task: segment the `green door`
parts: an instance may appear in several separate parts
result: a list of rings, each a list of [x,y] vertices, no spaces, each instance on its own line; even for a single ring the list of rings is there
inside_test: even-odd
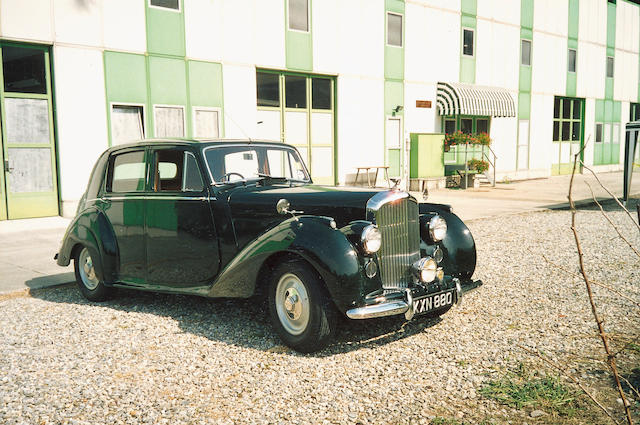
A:
[[[3,169],[0,189],[1,197],[0,219],[12,219],[58,215],[55,149],[53,127],[52,97],[49,50],[45,47],[8,43],[2,43],[0,47],[0,54],[2,58],[2,68],[0,72],[0,95],[1,137]]]

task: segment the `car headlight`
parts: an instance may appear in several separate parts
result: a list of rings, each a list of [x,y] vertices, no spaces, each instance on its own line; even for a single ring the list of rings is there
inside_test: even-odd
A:
[[[380,249],[381,245],[381,234],[377,226],[372,224],[365,227],[363,230],[361,237],[362,244],[364,249],[367,253],[372,254],[376,252]]]
[[[432,239],[437,242],[442,240],[446,236],[447,228],[447,224],[445,220],[438,215],[434,215],[429,222],[429,232]]]
[[[413,268],[414,272],[421,282],[428,283],[434,281],[437,275],[437,264],[433,258],[429,257],[424,257],[426,258],[422,258],[413,264]]]

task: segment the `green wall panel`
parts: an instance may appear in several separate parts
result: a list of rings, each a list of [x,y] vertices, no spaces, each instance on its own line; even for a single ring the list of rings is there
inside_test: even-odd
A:
[[[521,0],[521,26],[527,28],[533,28],[534,12],[534,0]]]
[[[312,0],[309,0],[309,32],[289,30],[288,21],[288,0],[283,0],[285,3],[285,42],[286,68],[294,70],[309,71],[313,71],[313,53],[312,30]]]
[[[595,105],[595,121],[598,122],[603,122],[605,119],[605,108],[604,101],[599,99],[597,99]]]
[[[577,87],[577,74],[574,72],[567,72],[566,87],[566,96],[573,97],[577,96],[576,95]]]
[[[614,3],[607,2],[607,47],[615,47],[616,23],[616,4]]]
[[[605,81],[605,99],[612,99],[613,97],[613,91],[614,83],[613,78],[606,78]]]
[[[113,102],[122,102],[147,104],[147,82],[146,61],[144,55],[104,51],[105,80],[107,100]]]
[[[476,17],[474,16],[463,15],[461,17],[461,26],[464,28],[471,28],[476,29]],[[477,40],[474,40],[476,47],[477,45]],[[477,33],[476,36],[477,38]]]
[[[396,79],[400,80],[404,79],[404,48],[397,47],[385,45],[385,78],[390,79]]]
[[[397,13],[404,14],[405,10],[405,5],[404,0],[385,0],[385,10],[388,11]]]
[[[526,120],[530,118],[530,112],[531,94],[524,92],[520,92],[518,99],[518,118]]]
[[[604,118],[606,122],[611,122],[613,119],[613,102],[608,100],[604,103],[605,110],[604,108]]]
[[[463,14],[476,15],[477,11],[477,0],[462,0],[461,3],[461,11]]]
[[[569,0],[569,11],[568,34],[568,38],[578,39],[579,23],[579,0]]]
[[[476,17],[477,4],[476,0],[463,0],[461,5],[462,9],[460,37],[460,67],[459,80],[464,83],[475,84],[476,66],[476,58],[478,42],[477,22]],[[474,29],[474,43],[473,50],[474,56],[467,56],[463,55],[463,34],[465,28],[469,28]]]
[[[621,106],[622,106],[620,101],[614,101],[613,104],[613,114],[612,118],[613,122],[621,122]]]
[[[147,49],[149,53],[180,56],[185,57],[185,41],[184,18],[183,8],[180,12],[152,7],[149,7],[147,2],[146,14],[147,36]],[[180,1],[184,4],[184,0]]]
[[[523,39],[533,40],[533,31],[534,30],[523,27],[521,27],[520,36]]]
[[[186,75],[186,65],[184,59],[176,59],[160,57],[149,57],[149,72],[151,92],[151,104],[181,105],[185,106],[187,102]]]
[[[399,105],[404,105],[404,86],[402,82],[394,81],[385,81],[384,85],[385,95],[385,115],[392,115],[395,107]],[[400,116],[403,114],[401,110],[396,115]]]
[[[214,63],[194,61],[188,61],[189,77],[189,83],[190,103],[194,106],[223,107],[223,92],[222,69],[222,65],[218,63]]]
[[[460,81],[466,83],[475,84],[475,77],[476,65],[475,58],[463,56],[461,57],[460,72]]]
[[[519,91],[530,92],[531,90],[531,79],[532,75],[531,72],[532,66],[527,66],[521,65],[519,73]]]

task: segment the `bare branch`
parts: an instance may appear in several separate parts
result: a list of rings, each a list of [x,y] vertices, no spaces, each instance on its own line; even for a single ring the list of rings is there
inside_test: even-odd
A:
[[[632,391],[636,394],[637,398],[639,398],[640,400],[640,392],[634,387],[633,386],[624,376],[621,376],[621,377],[627,384]]]
[[[574,237],[577,249],[580,268],[580,272],[584,280],[593,316],[597,326],[604,349],[607,354],[608,363],[615,380],[622,401],[628,424],[633,425],[633,422],[627,399],[622,387],[617,369],[615,358],[612,354],[609,345],[607,336],[605,332],[603,322],[599,315],[596,307],[590,282],[587,276],[584,264],[584,256],[577,231],[576,226],[576,217],[577,211],[572,196],[573,184],[576,170],[580,155],[584,149],[586,143],[581,150],[574,155],[574,161],[568,196],[569,202],[571,209],[571,227]],[[604,187],[593,171],[589,169],[600,184],[618,203],[629,214],[628,210],[622,206],[615,196]]]
[[[618,199],[610,190],[605,187],[596,174],[592,169],[585,165],[583,161],[579,160],[576,155],[575,160],[579,161],[583,168],[584,168],[591,172],[599,184],[616,202],[626,213],[634,224],[640,232],[640,223],[637,223],[629,211]],[[575,166],[574,167],[574,173],[575,171]],[[575,162],[574,160],[574,166]]]
[[[567,372],[566,373],[566,368],[563,368],[545,357],[537,350],[533,351],[521,345],[517,345],[522,349],[531,354],[536,356],[559,371],[562,375],[569,379],[577,385],[598,407],[607,414],[607,416],[616,424],[620,424],[605,407],[583,386],[581,382]]]
[[[640,259],[640,253],[623,235],[619,230],[619,229],[613,222],[609,216],[604,210],[601,204],[598,202],[591,186],[588,182],[584,182],[588,186],[594,201],[601,211],[603,215],[606,219],[611,225],[622,240],[627,243],[627,244]]]

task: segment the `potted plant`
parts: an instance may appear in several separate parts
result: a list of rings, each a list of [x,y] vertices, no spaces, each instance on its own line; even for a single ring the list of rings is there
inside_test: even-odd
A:
[[[467,161],[467,167],[469,171],[471,171],[475,170],[475,172],[479,173],[483,173],[489,169],[489,164],[487,161],[479,159],[471,159]]]
[[[449,151],[451,146],[456,145],[468,144],[471,136],[459,130],[453,133],[449,133],[445,135],[444,146],[444,151],[447,152]]]

